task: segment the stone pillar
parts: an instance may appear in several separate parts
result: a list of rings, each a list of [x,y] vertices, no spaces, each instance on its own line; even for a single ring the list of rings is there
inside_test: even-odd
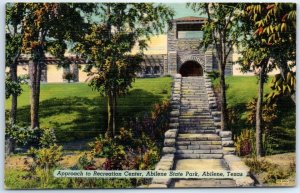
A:
[[[164,56],[163,61],[163,69],[161,70],[163,70],[162,74],[165,75],[169,74],[168,73],[168,57],[166,56]]]
[[[171,75],[177,74],[177,51],[171,51],[169,52],[168,53],[168,74],[173,74]]]
[[[213,53],[212,49],[208,49],[205,53],[205,67],[204,71],[207,72],[211,72],[213,69]]]
[[[78,65],[75,61],[75,63],[70,64],[70,71],[73,75],[73,82],[78,82],[79,80],[79,72]]]

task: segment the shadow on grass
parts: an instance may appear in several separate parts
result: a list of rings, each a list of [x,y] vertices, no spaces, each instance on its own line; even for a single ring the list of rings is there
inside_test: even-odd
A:
[[[58,142],[66,142],[89,139],[97,136],[106,131],[107,124],[107,101],[105,97],[97,97],[90,99],[86,97],[75,97],[61,98],[53,98],[40,102],[40,112],[39,110],[40,124],[41,128],[54,128]],[[162,96],[153,94],[153,93],[140,89],[133,89],[125,96],[119,97],[117,101],[117,110],[116,119],[117,129],[123,126],[123,120],[132,117],[142,116],[147,113],[151,112],[153,105],[162,101]],[[28,126],[30,123],[30,105],[18,109],[18,124],[22,126]]]

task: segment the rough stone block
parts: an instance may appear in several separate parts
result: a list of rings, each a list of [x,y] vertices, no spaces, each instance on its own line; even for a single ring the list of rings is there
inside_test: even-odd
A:
[[[163,154],[171,154],[176,152],[176,148],[172,147],[163,147],[163,152],[162,150]]]
[[[230,131],[220,131],[219,135],[220,135],[221,138],[229,138],[230,137],[231,139],[232,135],[232,132]]]
[[[168,188],[167,185],[163,184],[151,184],[147,187],[150,188]]]
[[[179,127],[179,123],[169,123],[170,128],[175,129],[177,129]]]
[[[231,171],[236,171],[243,172],[247,173],[248,177],[250,173],[250,168],[238,157],[234,155],[225,155],[224,158],[225,161]]]
[[[160,160],[160,161],[164,162],[162,161],[172,161],[173,163],[174,159],[174,154],[166,154],[162,156]]]
[[[169,130],[165,132],[165,138],[176,138],[178,131],[178,129],[169,129]]]
[[[195,150],[199,149],[199,145],[189,145],[188,148],[190,150]]]
[[[230,137],[224,137],[223,136],[222,141],[231,141],[233,139]]]
[[[199,154],[206,154],[210,153],[210,150],[194,150],[194,153]]]
[[[180,114],[179,110],[174,110],[170,112],[171,117],[172,116],[176,116],[176,117],[180,115]]]
[[[222,141],[222,146],[225,147],[229,147],[234,146],[234,142],[232,140],[230,141]]]
[[[175,146],[176,139],[174,138],[166,138],[164,141],[164,146],[168,147],[172,147]]]
[[[171,119],[170,117],[170,122],[173,123],[178,123],[179,121],[178,117],[172,117]]]
[[[248,177],[241,178],[237,178],[235,181],[237,186],[240,187],[245,187],[254,186],[254,180],[250,177],[246,176]]]

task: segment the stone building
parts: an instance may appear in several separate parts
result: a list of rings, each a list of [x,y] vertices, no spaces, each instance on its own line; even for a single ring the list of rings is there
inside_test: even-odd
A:
[[[205,51],[203,49],[199,49],[199,45],[203,37],[203,31],[200,30],[207,18],[195,17],[184,17],[172,20],[172,29],[167,32],[167,41],[160,43],[167,47],[165,50],[160,53],[150,54],[145,54],[144,61],[141,65],[143,69],[137,73],[137,77],[154,77],[168,75],[173,75],[179,73],[183,76],[202,76],[204,72],[210,72],[218,69],[215,50],[210,48]],[[87,79],[87,74],[83,72],[85,60],[72,56],[66,57],[70,64],[70,65],[63,68],[57,68],[57,65],[60,61],[48,55],[45,60],[45,66],[42,73],[42,82],[67,82],[66,78],[66,74],[72,74],[72,78],[71,82],[83,82]],[[24,57],[19,60],[20,66],[19,64],[18,74],[28,74],[28,70],[29,58]],[[232,75],[232,55],[230,55],[225,72],[226,75]]]

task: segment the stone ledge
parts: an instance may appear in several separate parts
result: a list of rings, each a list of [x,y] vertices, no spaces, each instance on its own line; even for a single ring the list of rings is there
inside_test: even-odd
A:
[[[240,178],[236,179],[235,181],[237,186],[240,187],[247,187],[254,186],[254,180],[250,177],[246,176],[248,177]]]
[[[162,149],[163,154],[172,154],[176,152],[176,148],[174,147],[163,147],[163,151]]]
[[[177,137],[178,129],[169,129],[169,130],[165,132],[165,138],[176,138]]]
[[[221,138],[229,138],[230,137],[231,139],[232,135],[232,132],[230,131],[220,131],[219,135],[220,135]]]
[[[176,139],[174,138],[166,138],[164,141],[164,146],[167,147],[174,147],[176,142]]]
[[[167,185],[163,184],[151,184],[147,187],[150,188],[168,188]]]
[[[226,163],[231,171],[239,171],[246,172],[248,177],[250,174],[250,168],[241,160],[242,159],[234,155],[224,155],[224,159]]]

